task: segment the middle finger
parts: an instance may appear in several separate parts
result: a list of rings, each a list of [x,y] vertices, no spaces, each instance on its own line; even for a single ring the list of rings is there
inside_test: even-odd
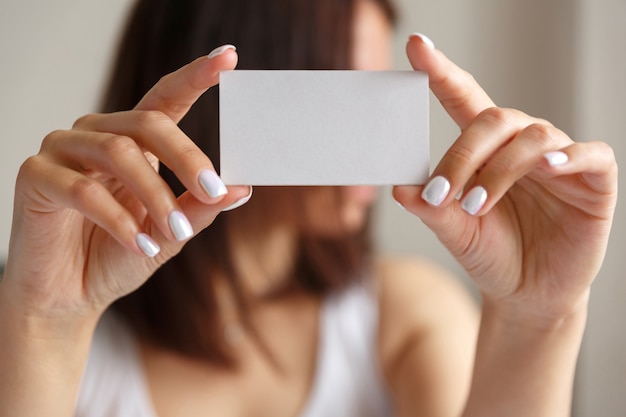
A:
[[[217,174],[211,161],[208,157],[169,117],[158,111],[139,111],[135,110],[104,115],[90,115],[78,121],[75,127],[103,132],[108,132],[133,138],[140,146],[153,154],[172,171],[186,188],[199,200],[210,205],[221,200],[228,190]]]
[[[155,170],[135,141],[127,137],[110,133],[68,131],[49,135],[42,146],[43,153],[60,164],[76,171],[86,174],[93,179],[104,184],[113,178],[141,202],[154,222],[165,236],[181,241],[191,237],[192,231],[188,221],[182,211],[172,190]],[[109,190],[114,193],[120,190]]]
[[[504,146],[522,129],[537,120],[517,110],[492,107],[480,113],[464,131],[446,153],[431,175],[431,179],[423,190],[422,197],[430,204],[434,206],[445,204],[461,192],[466,185],[497,151]]]

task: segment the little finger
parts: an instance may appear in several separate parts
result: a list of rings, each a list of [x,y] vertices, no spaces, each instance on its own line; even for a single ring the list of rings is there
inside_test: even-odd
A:
[[[49,161],[40,157],[32,157],[23,164],[21,172],[29,171],[36,172],[37,175],[26,175],[30,180],[30,185],[46,205],[54,202],[52,209],[65,208],[73,209],[79,212],[88,219],[108,232],[121,245],[138,254],[153,257],[159,253],[160,247],[150,236],[142,231],[137,221],[130,212],[123,207],[103,184],[96,180],[76,171]]]
[[[587,188],[601,196],[610,196],[612,200],[616,199],[618,184],[617,178],[618,174],[618,167],[614,151],[608,144],[598,141],[591,142],[580,142],[574,143],[567,147],[545,155],[546,163],[543,167],[544,171],[554,176],[563,176],[577,174],[583,179]]]

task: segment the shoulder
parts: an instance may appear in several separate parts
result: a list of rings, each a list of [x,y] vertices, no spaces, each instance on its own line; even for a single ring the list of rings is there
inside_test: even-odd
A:
[[[374,271],[378,289],[379,311],[379,329],[378,346],[382,370],[395,397],[396,406],[401,410],[420,410],[427,415],[438,415],[446,404],[461,404],[469,385],[478,326],[478,306],[467,290],[459,281],[443,268],[426,260],[407,257],[383,257],[376,261]]]
[[[390,319],[390,323],[384,322],[380,323],[394,327],[399,327],[404,332],[426,331],[433,326],[438,326],[459,315],[475,321],[477,316],[476,304],[466,288],[461,284],[459,280],[442,267],[425,259],[410,257],[394,257],[387,256],[376,259],[374,273],[377,284],[381,318]]]

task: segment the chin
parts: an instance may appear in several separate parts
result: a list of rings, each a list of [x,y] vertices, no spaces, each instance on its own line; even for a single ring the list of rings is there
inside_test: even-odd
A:
[[[305,233],[311,237],[335,239],[333,238],[341,238],[356,234],[361,231],[366,224],[368,217],[369,209],[359,209],[352,207],[343,207],[339,212],[335,212],[326,216],[320,216],[314,221],[310,222],[306,228]]]
[[[328,222],[324,236],[337,238],[341,237],[345,237],[359,233],[366,225],[369,219],[369,206],[365,207],[361,206],[346,206],[340,211],[336,217],[337,222]]]
[[[364,207],[346,206],[342,211],[340,218],[342,228],[345,232],[350,234],[355,233],[359,231],[364,227],[367,220],[368,219],[369,209],[368,207]]]

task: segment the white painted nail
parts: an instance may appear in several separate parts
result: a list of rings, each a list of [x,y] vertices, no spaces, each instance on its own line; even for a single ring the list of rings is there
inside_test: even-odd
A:
[[[228,44],[227,44],[216,48],[208,54],[208,59],[211,59],[216,57],[222,54],[228,50],[236,50],[236,47],[232,45]]]
[[[243,197],[231,205],[223,209],[222,208],[222,212],[233,210],[240,207],[249,201],[252,195],[253,190],[250,186],[250,190],[247,196]]]
[[[136,238],[136,243],[145,254],[149,257],[155,257],[160,251],[160,246],[148,235],[144,233],[139,233]]]
[[[543,155],[543,156],[547,161],[550,166],[554,167],[561,166],[568,162],[568,155],[561,151],[551,151],[553,152],[548,152]]]
[[[225,185],[218,175],[213,171],[209,169],[205,169],[200,172],[199,177],[199,182],[202,187],[209,196],[213,198],[219,197],[227,194],[227,189]]]
[[[414,37],[413,36],[417,37],[421,39],[423,43],[430,47],[430,48],[435,49],[435,45],[433,41],[430,38],[423,34],[418,32],[416,32],[410,35],[410,37]]]
[[[450,190],[450,185],[449,181],[445,178],[441,176],[436,176],[430,180],[424,189],[421,195],[422,199],[428,203],[433,206],[439,206],[447,196]]]
[[[182,212],[178,211],[173,211],[169,216],[169,224],[172,231],[175,237],[179,241],[183,241],[193,236],[193,230],[191,225],[188,219]]]
[[[487,193],[485,189],[481,186],[477,186],[470,191],[465,198],[461,203],[461,208],[468,213],[472,215],[477,214],[484,205],[487,199]]]

